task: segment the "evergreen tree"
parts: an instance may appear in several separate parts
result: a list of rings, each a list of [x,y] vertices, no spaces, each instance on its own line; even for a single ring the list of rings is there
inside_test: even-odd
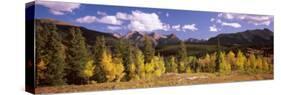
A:
[[[221,59],[220,57],[222,56],[221,53],[222,55],[220,45],[220,37],[218,37],[217,42],[218,40],[217,45],[217,51],[216,56],[215,67],[215,71],[218,72],[220,71],[220,67]]]
[[[127,49],[127,50],[124,54],[124,58],[123,56],[124,61],[123,63],[125,68],[125,72],[126,74],[125,78],[127,81],[130,80],[135,73],[135,67],[136,69],[135,62],[134,57],[135,57],[133,53],[133,48],[130,44],[130,43],[126,45]]]
[[[144,49],[143,47],[144,57],[145,61],[143,62],[148,63],[152,60],[152,59],[154,55],[155,52],[152,41],[150,40],[149,39],[145,34],[144,39]]]
[[[184,42],[182,41],[181,40],[180,47],[180,48],[178,52],[178,59],[179,65],[178,63],[179,66],[178,67],[179,73],[183,73],[187,70],[184,69],[186,69],[187,61],[187,55],[186,46]]]
[[[49,38],[50,31],[54,31],[52,30],[47,28],[46,25],[42,25],[40,22],[36,22],[37,27],[36,25],[35,29],[36,27],[36,75],[37,73],[36,80],[36,84],[40,86],[42,85],[46,85],[46,79],[45,81],[46,77],[45,76],[47,68],[48,60],[47,49],[44,49],[48,46],[46,45],[49,39],[48,36]]]
[[[185,43],[182,41],[180,43],[180,49],[179,49],[178,53],[179,57],[178,55],[179,62],[180,61],[186,62],[187,58],[187,54],[186,47]]]
[[[83,75],[83,71],[86,64],[89,60],[89,56],[87,47],[86,46],[85,40],[81,33],[80,29],[73,28],[69,31],[70,33],[69,38],[70,38],[69,42],[70,42],[68,46],[67,62],[68,67],[67,68],[67,74],[66,79],[67,77],[67,82],[70,84],[82,84],[86,82],[87,78],[84,76]]]
[[[96,74],[92,77],[98,82],[105,82],[106,80],[105,72],[103,72],[101,64],[102,64],[102,60],[104,57],[103,58],[103,53],[107,50],[106,43],[104,36],[99,36],[101,37],[97,37],[95,43],[93,53],[94,51],[93,55],[94,53],[94,58],[96,66],[94,70],[95,73],[96,71]]]
[[[56,30],[51,30],[50,33],[48,41],[46,44],[47,47],[44,48],[47,50],[48,60],[48,64],[46,66],[46,71],[45,75],[46,85],[54,86],[57,85],[63,85],[65,84],[65,80],[64,78],[65,74],[64,71],[65,67],[64,56],[64,51],[63,46],[57,33],[56,34]]]

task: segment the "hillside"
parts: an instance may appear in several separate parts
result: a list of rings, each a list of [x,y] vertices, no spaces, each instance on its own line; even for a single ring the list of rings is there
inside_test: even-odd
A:
[[[241,32],[225,34],[220,34],[217,36],[211,38],[206,42],[209,44],[215,44],[219,41],[221,45],[260,45],[273,45],[273,32],[271,30],[267,29],[256,29],[254,30],[248,30]]]

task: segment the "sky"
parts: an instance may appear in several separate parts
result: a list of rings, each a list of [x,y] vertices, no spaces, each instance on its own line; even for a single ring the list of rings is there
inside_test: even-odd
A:
[[[191,38],[202,39],[208,39],[222,33],[230,33],[241,32],[246,30],[257,29],[262,29],[267,28],[273,31],[274,22],[273,21],[274,17],[270,15],[241,14],[237,13],[208,12],[201,11],[181,10],[158,9],[154,8],[146,8],[132,7],[116,6],[85,4],[63,2],[45,1],[36,1],[35,7],[35,19],[45,18],[49,18],[73,24],[78,26],[82,26],[90,29],[108,33],[118,33],[124,35],[131,31],[136,31],[150,33],[156,32],[163,35],[174,34],[179,38],[183,40]]]

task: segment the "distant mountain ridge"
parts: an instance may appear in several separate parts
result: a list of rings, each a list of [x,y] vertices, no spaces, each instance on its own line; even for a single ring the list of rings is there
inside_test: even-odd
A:
[[[126,39],[136,44],[140,44],[144,41],[144,37],[147,36],[149,40],[151,40],[155,46],[158,45],[166,45],[179,43],[182,40],[178,38],[176,34],[163,35],[159,33],[155,32],[150,33],[138,31],[131,31],[124,35],[119,34],[121,33],[115,32],[107,33],[94,30],[91,30],[84,27],[78,26],[73,25],[68,23],[52,19],[37,19],[34,21],[42,23],[43,24],[52,24],[56,25],[59,30],[62,31],[66,32],[66,30],[68,30],[72,28],[78,28],[81,30],[82,34],[85,38],[87,43],[91,45],[93,45],[95,41],[96,37],[101,36],[112,39]],[[226,33],[220,34],[207,40],[198,39],[192,38],[185,40],[185,42],[190,43],[212,44],[217,44],[219,40],[221,45],[272,45],[273,43],[273,33],[271,30],[267,29],[255,29],[253,30],[248,30],[240,32],[234,33]]]
[[[165,35],[160,34],[156,32],[149,33],[136,31],[131,31],[133,32],[130,32],[126,35],[122,37],[125,39],[127,39],[135,42],[141,44],[144,39],[145,35],[149,40],[151,40],[155,46],[158,45],[166,44],[170,44],[177,43],[181,41],[175,34]]]
[[[45,25],[52,25],[50,24],[56,25],[58,31],[59,31],[58,33],[62,36],[69,35],[68,31],[72,28],[77,28],[81,30],[82,34],[85,38],[86,42],[90,45],[94,45],[95,43],[96,37],[100,36],[104,36],[106,38],[110,38],[110,40],[114,39],[118,39],[118,38],[109,33],[106,33],[94,30],[91,30],[84,27],[74,25],[64,22],[52,19],[36,19],[34,20],[36,25],[35,28],[36,26]]]
[[[241,32],[225,34],[220,34],[214,37],[210,38],[207,42],[207,43],[212,44],[218,43],[218,41],[223,45],[272,45],[273,43],[273,32],[271,30],[264,28],[266,29],[260,29],[248,30]]]

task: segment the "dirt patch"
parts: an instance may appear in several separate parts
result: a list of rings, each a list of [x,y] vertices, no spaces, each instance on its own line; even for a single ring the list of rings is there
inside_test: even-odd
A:
[[[142,80],[126,82],[110,83],[98,83],[86,85],[71,85],[52,87],[39,87],[35,89],[37,94],[44,93],[61,93],[70,92],[91,91],[109,90],[118,89],[139,88],[155,87],[166,86],[187,85],[200,84],[215,83],[236,82],[242,81],[257,80],[264,80],[273,79],[273,74],[256,74],[252,75],[240,74],[234,74],[222,76],[219,76],[215,74],[209,73],[203,73],[187,74],[167,73],[158,78],[156,78],[152,80]]]

